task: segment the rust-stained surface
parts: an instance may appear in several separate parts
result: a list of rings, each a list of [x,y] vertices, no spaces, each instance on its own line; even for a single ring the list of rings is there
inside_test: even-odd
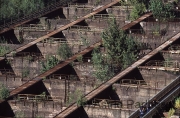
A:
[[[43,36],[27,44],[12,51],[12,52],[16,52],[16,53],[20,52],[29,47],[39,42],[52,36],[72,26],[88,18],[89,17],[90,17],[106,9],[107,8],[112,6],[113,5],[117,4],[117,3],[120,1],[116,0],[112,2],[102,7],[101,7],[89,14],[74,21],[66,25],[61,27],[62,28],[58,28],[58,29],[51,32],[46,35]],[[5,58],[0,58],[0,61],[4,59]],[[15,27],[17,27],[16,25]]]
[[[17,94],[23,90],[24,90],[34,84],[42,80],[39,78],[34,79],[36,80],[31,80],[24,84],[20,86],[16,89],[14,89],[14,90],[10,92],[10,97]]]
[[[136,68],[146,61],[153,56],[163,49],[169,45],[173,42],[177,40],[180,36],[180,33],[177,34],[161,45],[157,48],[152,51],[148,54],[139,60],[123,71],[118,74],[114,77],[103,84],[101,85],[97,88],[89,93],[85,96],[87,100],[91,100],[93,98],[101,92],[106,89],[114,83],[116,82],[128,73]],[[58,115],[55,117],[62,118],[66,117],[71,113],[72,113],[75,108],[73,104],[72,106],[69,107],[63,111]]]
[[[130,23],[126,25],[121,29],[126,30],[135,25],[149,17],[153,15],[152,14],[151,12],[149,13],[148,13],[135,20]]]
[[[17,52],[15,53],[20,52],[29,47],[41,41],[54,35],[72,26],[84,20],[89,17],[93,16],[93,15],[98,13],[111,6],[119,2],[120,1],[116,0],[112,2],[111,3],[104,6],[100,8],[99,8],[93,12],[87,15],[72,22],[64,26],[63,26],[60,28],[51,32],[46,35],[41,37],[34,41],[33,41],[30,43],[19,48],[13,51]]]
[[[43,78],[44,77],[45,77],[53,73],[63,67],[67,65],[71,62],[75,60],[79,55],[83,55],[87,53],[88,52],[92,51],[94,48],[95,47],[101,45],[101,42],[97,43],[93,45],[92,45],[79,53],[75,55],[63,62],[59,64],[53,68],[48,71],[47,71],[44,73],[31,80],[15,89],[11,91],[10,96],[16,95],[17,94],[29,87],[34,84],[42,80]]]
[[[62,63],[61,63],[57,65],[51,69],[42,74],[37,77],[38,78],[43,78],[48,76],[52,74],[61,68],[62,68],[75,60],[76,60],[76,59],[79,55],[83,55],[82,56],[87,53],[91,51],[96,47],[101,45],[102,42],[99,42],[97,43],[93,45],[92,45],[81,52],[73,56]]]
[[[51,74],[61,68],[67,65],[71,62],[75,60],[78,55],[83,55],[89,52],[94,49],[94,47],[101,45],[101,42],[99,42],[95,44],[90,46],[84,50],[68,59],[67,60],[60,64],[59,64],[53,68],[46,72],[42,74],[28,82],[20,86],[16,89],[12,90],[10,94],[11,96],[17,94],[21,91],[27,88],[33,84],[29,84],[29,82],[31,82],[35,83],[41,80],[42,78],[47,76]],[[119,2],[116,0],[109,4],[94,11],[94,12],[87,15],[82,18],[79,19],[73,22],[58,29],[42,37],[41,37],[34,41],[28,44],[17,49],[16,48],[16,53],[21,51],[37,43],[38,42],[43,40],[63,30],[76,24],[77,23],[78,23],[91,16],[98,13],[111,6]]]
[[[29,22],[34,20],[40,17],[41,16],[47,15],[48,14],[61,8],[62,8],[62,6],[58,7],[57,6],[55,7],[54,5],[54,9],[50,10],[49,10],[43,14],[42,15],[38,15],[34,17],[30,17],[32,18],[21,22],[17,24],[10,25],[8,28],[4,28],[3,30],[0,30],[0,34],[4,33],[10,30],[14,29],[14,28]],[[56,2],[56,4],[57,4],[57,3]],[[56,9],[56,7],[57,7],[57,8]]]
[[[131,71],[144,62],[155,54],[161,49],[174,41],[178,37],[175,37],[173,41],[173,39],[169,39],[172,40],[167,43],[165,42],[161,48],[158,48],[153,51],[143,58],[136,62],[132,65],[120,73],[116,76],[109,80],[105,83],[100,86],[96,89],[92,91],[88,94],[86,96],[87,100],[89,100],[91,99],[102,91],[104,90],[122,77]],[[12,96],[17,94],[29,87],[38,82],[42,80],[42,78],[47,76],[51,74],[75,60],[78,55],[83,55],[90,51],[95,47],[101,45],[101,42],[100,42],[91,46],[79,53],[68,59],[64,62],[58,65],[46,72],[40,75],[26,83],[22,85],[16,89],[12,91],[11,91],[10,95]],[[119,2],[116,0],[109,4],[104,6],[85,16],[73,22],[58,29],[42,37],[41,37],[34,41],[30,43],[15,50],[16,52],[20,52],[29,47],[37,43],[38,42],[50,37],[51,36],[67,28],[76,24],[93,15],[98,13],[107,8]],[[73,104],[73,105],[69,107],[59,114],[57,117],[65,117],[76,109],[78,108],[76,104]],[[151,16],[151,13],[147,13],[150,15],[146,15],[145,13],[144,17],[141,17],[134,22],[132,22],[129,24],[123,27],[123,30],[125,30],[133,26],[141,21],[150,16]]]

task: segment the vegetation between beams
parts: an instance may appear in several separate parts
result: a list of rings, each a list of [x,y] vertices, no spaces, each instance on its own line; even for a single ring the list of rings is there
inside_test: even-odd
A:
[[[137,42],[134,41],[132,37],[128,36],[124,31],[119,28],[119,26],[116,21],[115,18],[113,18],[109,20],[108,24],[108,28],[103,31],[102,36],[101,36],[103,41],[103,45],[105,48],[107,54],[108,60],[107,62],[109,63],[109,62],[116,65],[116,67],[121,67],[122,69],[125,68],[137,59],[138,53],[138,51],[137,46],[138,46]]]
[[[47,59],[43,62],[41,62],[41,66],[42,66],[41,72],[44,72],[50,69],[56,65],[57,63],[58,65],[59,60],[57,59],[53,56],[49,56],[45,58]]]
[[[173,9],[173,5],[169,3],[165,3],[167,4],[163,3],[163,1],[161,0],[150,0],[149,9],[152,11],[154,18],[158,19],[162,21],[163,20],[168,20],[169,18],[173,18],[174,16],[172,12],[170,11]]]
[[[3,85],[5,84],[0,83],[0,100],[6,99],[9,95],[10,93],[8,89]]]
[[[69,47],[67,43],[63,43],[65,44],[61,44],[58,49],[57,53],[60,57],[61,59],[65,60],[72,56],[73,55],[70,48]]]

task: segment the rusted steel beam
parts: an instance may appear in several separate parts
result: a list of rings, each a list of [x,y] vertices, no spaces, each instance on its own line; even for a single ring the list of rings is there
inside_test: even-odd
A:
[[[161,45],[157,48],[152,51],[148,54],[139,60],[134,63],[123,71],[118,74],[111,79],[102,84],[97,88],[86,95],[85,97],[87,100],[88,101],[92,99],[97,95],[106,89],[114,83],[121,79],[123,77],[136,68],[146,61],[152,57],[160,51],[171,44],[171,43],[175,41],[180,37],[180,33],[177,34]],[[73,112],[73,110],[77,109],[78,108],[77,105],[73,104],[73,105],[67,108],[55,117],[62,118],[67,117],[69,114]]]
[[[100,12],[105,9],[119,2],[116,0],[109,4],[104,6],[104,7],[98,9],[94,11],[94,12],[87,15],[82,18],[79,19],[67,25],[52,32],[40,38],[35,41],[28,44],[22,47],[17,49],[17,52],[19,52],[26,48],[31,46],[35,44],[40,41],[50,37],[51,36],[63,30],[68,28],[68,27],[72,26],[77,23],[82,21],[87,18],[95,14]],[[92,45],[81,52],[77,54],[63,62],[64,63],[59,64],[53,68],[46,72],[40,75],[34,79],[33,78],[33,83],[35,83],[41,81],[42,79],[43,78],[49,75],[63,67],[67,65],[71,62],[75,60],[78,55],[83,55],[90,51],[94,49],[94,47],[101,45],[101,41],[97,43],[93,45]],[[27,84],[30,82],[27,82],[16,89],[12,91],[11,91],[10,95],[12,96],[17,94],[24,90],[25,89],[31,86],[33,84]]]
[[[113,5],[118,3],[120,1],[116,0],[112,2],[111,3],[104,6],[100,8],[99,8],[93,12],[81,18],[77,19],[77,20],[70,23],[64,26],[63,26],[60,28],[51,32],[46,35],[41,37],[36,40],[31,42],[32,43],[28,43],[28,44],[23,46],[19,48],[14,50],[16,53],[19,52],[20,52],[29,47],[39,42],[52,36],[70,27],[84,20],[89,17],[93,16],[93,15],[98,13]]]
[[[57,65],[57,66],[42,74],[30,81],[22,85],[16,89],[12,91],[11,90],[10,96],[16,95],[17,94],[29,87],[38,82],[42,80],[42,78],[47,76],[53,73],[61,68],[65,66],[71,62],[75,60],[78,55],[83,55],[90,51],[95,47],[102,44],[101,43],[101,42],[96,43],[98,44],[93,45],[88,48],[84,50],[80,53],[76,55],[75,55],[64,62],[60,64]],[[89,14],[82,18],[78,19],[78,20],[71,23],[52,32],[40,38],[35,41],[31,42],[31,43],[16,50],[16,52],[19,52],[37,43],[38,42],[50,37],[51,36],[71,26],[77,23],[82,21],[87,18],[97,13],[98,13],[103,10],[119,2],[117,1],[115,1],[103,7],[98,9],[94,12]],[[110,83],[110,84],[108,83],[103,86],[99,89],[98,87],[97,94],[98,94],[103,90],[108,87],[112,84],[113,84],[113,83],[112,79],[113,81],[117,76],[115,77],[110,80],[109,79]],[[71,110],[67,112],[64,111],[65,115],[69,114],[70,113],[75,109],[77,109],[77,105],[72,105],[73,108],[70,108]],[[142,20],[137,19],[136,21],[138,22],[132,22],[133,25],[128,25],[129,28],[134,25],[134,23],[138,24],[140,21],[145,20],[140,17],[141,19]],[[92,91],[90,94],[92,94],[92,97],[93,99],[93,94],[95,95],[94,93],[96,92]],[[89,97],[89,93],[87,96],[88,100],[91,99],[91,97]],[[131,70],[126,69],[126,73],[127,73]],[[125,30],[127,28],[126,26]],[[32,83],[29,83],[30,82]]]
[[[96,47],[101,45],[101,42],[97,43],[93,45],[92,45],[86,49],[75,55],[63,62],[59,64],[53,68],[48,71],[47,71],[44,73],[36,77],[30,81],[29,81],[26,83],[20,86],[16,89],[15,89],[10,92],[10,96],[16,95],[17,94],[31,86],[36,83],[40,81],[45,77],[53,73],[61,68],[62,68],[70,63],[75,60],[76,60],[76,59],[79,55],[83,55],[86,54],[86,53],[91,51]]]
[[[2,30],[0,30],[0,34],[4,33],[10,30],[14,29],[14,28],[29,22],[38,18],[41,16],[47,15],[48,14],[61,8],[62,8],[62,6],[58,7],[55,7],[58,5],[55,5],[54,9],[53,9],[50,11],[48,11],[41,15],[37,15],[34,17],[29,18],[28,20],[24,20],[21,22],[17,24],[13,24],[8,27],[9,28],[5,28]],[[73,1],[74,2],[77,0]],[[46,9],[48,8],[43,8]],[[61,2],[61,1],[60,0],[60,2]],[[56,2],[56,4],[57,4],[57,3]]]
[[[76,60],[76,59],[79,55],[83,55],[82,56],[91,51],[96,47],[100,46],[101,44],[101,42],[99,42],[97,43],[93,45],[92,45],[81,52],[73,56],[62,63],[61,63],[57,65],[51,69],[42,74],[37,77],[39,78],[43,78],[48,76],[52,74],[62,68],[75,60]]]
[[[129,29],[129,28],[134,26],[147,18],[153,15],[152,14],[151,12],[149,13],[148,13],[144,15],[133,21],[127,25],[126,25],[121,29],[125,30]]]
[[[43,40],[49,38],[54,35],[74,25],[94,15],[106,9],[107,8],[111,7],[111,6],[116,4],[120,1],[116,0],[104,6],[99,8],[91,13],[87,15],[85,15],[85,16],[78,19],[77,20],[70,23],[64,26],[60,27],[60,28],[49,33],[48,34],[41,37],[37,39],[36,40],[29,43],[23,46],[12,51],[13,52],[17,53],[23,51],[23,50],[28,48],[29,47],[30,47]],[[3,58],[1,59],[0,60],[0,61],[4,59]]]

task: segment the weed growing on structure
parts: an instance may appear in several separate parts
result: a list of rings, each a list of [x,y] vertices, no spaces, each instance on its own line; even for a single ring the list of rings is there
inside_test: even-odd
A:
[[[2,56],[10,51],[9,47],[5,45],[0,45],[0,56]]]
[[[113,76],[114,75],[114,71],[111,67],[109,63],[107,62],[108,58],[107,60],[108,57],[103,55],[100,51],[100,50],[99,48],[95,48],[92,53],[92,61],[94,69],[93,74],[93,76],[99,80],[101,82],[103,82],[107,80]]]
[[[57,53],[61,58],[61,59],[65,60],[72,56],[73,55],[70,48],[69,47],[67,43],[64,43],[60,45],[57,51]]]
[[[76,102],[78,106],[82,106],[85,105],[87,100],[83,97],[82,91],[81,91],[77,89],[77,91],[76,89],[73,93],[69,94],[68,99],[68,105],[73,104],[71,103]]]
[[[33,61],[34,60],[32,56],[28,55],[26,58],[29,62]]]
[[[26,68],[23,68],[22,72],[22,76],[23,78],[28,76],[30,73],[30,71],[28,67],[24,67]]]
[[[113,18],[109,20],[108,24],[108,28],[103,31],[102,36],[101,36],[103,41],[103,45],[105,48],[107,56],[108,61],[106,62],[111,62],[111,64],[116,65],[116,67],[123,69],[130,65],[131,64],[136,60],[137,60],[138,52],[138,48],[137,50],[138,43],[131,37],[126,34],[123,30],[119,29],[119,25],[117,23],[115,18]]]
[[[146,8],[144,4],[145,3],[135,3],[135,6],[134,4],[132,11],[131,9],[130,18],[131,20],[135,20],[141,16],[146,10]]]
[[[95,5],[94,3],[95,6],[99,4],[100,4],[101,0],[96,0]]]
[[[10,93],[8,89],[8,88],[5,87],[4,84],[0,83],[0,100],[6,99],[9,95]]]
[[[89,46],[90,42],[86,39],[88,38],[82,35],[80,36],[82,41],[83,45],[88,46]]]
[[[78,55],[77,59],[78,61],[78,62],[82,63],[83,61],[83,56],[82,55]]]
[[[55,66],[55,65],[59,63],[59,60],[57,59],[53,56],[50,56],[46,57],[46,58],[45,62],[41,62],[41,66],[42,66],[41,72],[44,72],[50,69]]]
[[[153,13],[153,17],[160,20],[160,21],[167,20],[170,18],[173,18],[174,16],[172,12],[171,11],[173,7],[173,5],[169,3],[164,4],[162,0],[150,0],[149,8],[152,12]]]
[[[24,112],[20,111],[19,112],[15,112],[15,118],[24,118],[25,116]]]

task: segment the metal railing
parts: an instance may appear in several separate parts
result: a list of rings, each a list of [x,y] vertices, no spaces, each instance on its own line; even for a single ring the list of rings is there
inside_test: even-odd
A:
[[[22,100],[25,101],[23,100],[34,101],[42,101],[40,100],[45,101],[55,101],[53,100],[58,101],[63,101],[62,97],[61,96],[57,96],[43,95],[39,94],[41,95],[29,94],[18,94],[17,96],[17,100],[22,101]]]
[[[144,65],[147,66],[151,66],[164,67],[178,68],[179,68],[179,64],[178,61],[168,61],[156,60],[152,60],[148,62]]]
[[[148,85],[147,84],[144,80],[140,80],[128,79],[122,79],[120,82],[120,84],[124,85],[128,85],[131,84],[140,86],[144,85]]]
[[[6,20],[6,23],[4,19],[3,24],[0,25],[0,31],[4,29],[2,28],[7,28],[11,26],[12,25],[14,25],[26,20],[33,19],[40,17],[43,15],[48,13],[58,8],[59,7],[67,5],[67,3],[71,2],[75,2],[77,0],[62,0],[58,2],[56,2],[53,4],[51,4],[42,9],[39,10],[39,9],[36,11],[28,15],[26,15],[20,18],[13,19],[11,18],[10,20]]]

